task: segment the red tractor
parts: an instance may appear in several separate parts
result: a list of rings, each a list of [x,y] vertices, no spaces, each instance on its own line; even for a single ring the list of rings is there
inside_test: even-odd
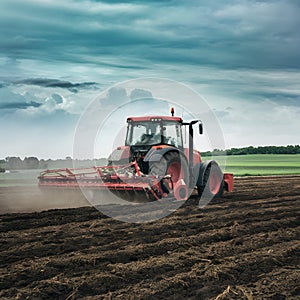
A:
[[[49,170],[42,172],[39,178],[39,186],[44,187],[79,187],[85,189],[103,190],[107,189],[123,198],[133,201],[148,201],[159,200],[166,197],[172,197],[178,200],[186,200],[193,191],[197,191],[199,196],[204,195],[211,198],[222,195],[224,190],[233,191],[233,174],[223,174],[216,161],[201,161],[200,151],[194,150],[194,127],[197,123],[199,135],[203,133],[202,121],[196,120],[185,122],[179,117],[174,117],[174,109],[171,109],[172,116],[154,116],[132,117],[127,118],[127,131],[125,145],[114,150],[109,157],[107,166],[79,169],[69,169]],[[189,147],[184,149],[183,136],[183,126],[189,135]]]

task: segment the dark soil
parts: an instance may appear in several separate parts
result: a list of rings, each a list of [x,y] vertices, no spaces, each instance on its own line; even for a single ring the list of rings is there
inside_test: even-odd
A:
[[[190,203],[180,208],[169,216],[155,222],[143,224],[122,223],[105,216],[92,207],[43,211],[38,213],[1,214],[0,238],[1,256],[0,299],[199,299],[300,299],[300,267],[299,215],[300,207],[300,176],[287,176],[285,177],[254,177],[236,179],[235,192],[225,194],[222,199],[216,199],[209,205],[202,209]]]

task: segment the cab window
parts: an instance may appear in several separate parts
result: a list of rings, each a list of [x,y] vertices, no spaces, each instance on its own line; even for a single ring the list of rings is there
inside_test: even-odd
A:
[[[171,145],[177,147],[183,147],[182,139],[181,128],[179,124],[174,122],[165,122],[163,128],[163,143]]]

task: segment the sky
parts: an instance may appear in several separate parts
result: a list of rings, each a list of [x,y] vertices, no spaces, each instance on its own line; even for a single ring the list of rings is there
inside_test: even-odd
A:
[[[0,5],[0,159],[9,156],[36,156],[40,158],[62,158],[72,155],[76,127],[87,106],[106,90],[110,91],[106,95],[118,95],[117,83],[138,78],[165,78],[184,84],[201,95],[214,113],[222,129],[226,148],[247,146],[299,144],[300,114],[300,0],[270,0],[260,1],[248,0],[182,1],[176,0],[164,1],[146,0],[126,1],[66,0],[62,1],[40,0],[1,0]],[[107,97],[103,102],[118,104],[118,96],[113,99]],[[194,112],[201,112],[201,103],[194,102]],[[135,114],[144,113],[141,108],[136,108]]]

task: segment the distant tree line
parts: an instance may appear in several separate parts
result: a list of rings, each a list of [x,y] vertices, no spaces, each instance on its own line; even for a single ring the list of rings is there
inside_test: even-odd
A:
[[[298,145],[289,145],[287,146],[264,146],[254,147],[252,146],[240,148],[233,148],[225,150],[216,149],[212,151],[201,152],[202,156],[208,156],[215,155],[213,156],[230,155],[241,155],[262,154],[300,154],[300,146]]]
[[[46,160],[42,159],[40,160],[36,157],[25,157],[23,160],[19,157],[7,157],[4,159],[0,160],[0,172],[4,172],[6,170],[37,169],[48,169],[69,168],[73,168],[73,161],[71,157],[67,157],[64,159],[60,159],[54,160],[50,159]],[[201,152],[202,156],[240,155],[263,154],[300,154],[300,145],[289,145],[287,146],[264,146],[254,147],[252,146],[240,148],[233,148],[225,150],[216,149],[212,151]],[[76,166],[82,165],[82,167],[98,165],[99,166],[107,164],[107,159],[103,158],[95,160],[77,160]]]
[[[42,159],[40,160],[36,157],[25,157],[23,160],[19,157],[7,157],[4,159],[0,160],[0,172],[7,170],[11,170],[34,169],[48,169],[69,168],[73,168],[73,161],[70,156],[63,159],[59,159],[55,160],[49,159],[46,160]],[[98,159],[96,160],[78,160],[76,165],[89,166],[99,165],[103,165],[107,164],[107,159]]]

